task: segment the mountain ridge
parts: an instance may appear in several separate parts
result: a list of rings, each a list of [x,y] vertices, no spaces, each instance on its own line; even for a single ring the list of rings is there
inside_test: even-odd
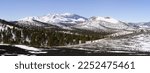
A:
[[[33,23],[33,25],[35,24],[34,20],[35,22],[35,20],[41,22],[54,25],[64,29],[68,29],[72,30],[73,28],[82,29],[93,31],[105,31],[109,30],[111,31],[126,30],[131,30],[134,28],[129,27],[128,23],[126,22],[121,21],[111,17],[105,17],[95,16],[88,18],[75,14],[69,13],[63,13],[61,14],[50,14],[43,16],[42,16],[26,17],[22,19],[19,19],[18,22],[29,22]],[[34,26],[37,26],[39,25],[36,23],[37,25]]]
[[[35,16],[31,17],[33,16],[23,18],[18,20],[19,21],[6,21],[9,23],[14,25],[12,26],[16,26],[28,28],[33,27],[38,28],[36,27],[53,28],[59,28],[67,30],[81,29],[86,30],[100,32],[104,31],[107,32],[115,32],[125,30],[129,30],[133,31],[131,30],[142,29],[146,29],[150,28],[150,22],[136,23],[130,23],[119,20],[111,17],[107,17],[93,16],[89,18],[84,17],[76,14],[70,13],[63,13],[57,14],[57,13],[55,14],[49,14],[42,16]]]

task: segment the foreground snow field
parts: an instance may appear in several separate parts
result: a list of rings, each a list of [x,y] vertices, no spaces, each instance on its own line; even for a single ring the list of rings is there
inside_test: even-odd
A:
[[[0,44],[0,55],[35,55],[45,53],[47,52],[41,50],[40,48],[36,48],[23,45],[14,45],[4,44]]]
[[[96,52],[105,52],[109,53],[107,52],[118,53],[130,53],[145,52],[150,52],[150,34],[143,34],[145,33],[141,34],[133,35],[118,37],[112,38],[108,38],[97,40],[96,40],[93,42],[84,44],[67,46],[67,47],[72,48],[80,49],[89,50]]]

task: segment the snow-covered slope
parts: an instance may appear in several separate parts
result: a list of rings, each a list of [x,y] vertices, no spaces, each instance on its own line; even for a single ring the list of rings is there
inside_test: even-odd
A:
[[[16,45],[4,44],[0,44],[0,53],[1,57],[3,54],[4,56],[9,55],[9,56],[12,55],[18,55],[16,56],[25,55],[23,56],[27,55],[26,56],[32,55],[45,54],[48,52],[44,51],[40,48],[36,48],[23,45]]]
[[[27,17],[19,20],[22,21],[26,21],[33,22],[33,20],[36,20],[47,23],[77,23],[86,21],[87,19],[81,16],[74,14],[68,13],[65,13],[61,14],[50,14],[43,16],[31,17]]]
[[[129,51],[134,52],[132,51],[137,52],[150,52],[150,44],[149,46],[150,42],[150,34],[137,34],[139,35],[129,36],[128,37],[128,38],[123,37],[121,38],[112,38],[114,39],[109,38],[101,39],[91,43],[82,44],[69,46],[68,47],[76,48],[77,49],[81,49],[79,48],[90,50],[97,51],[102,52],[100,51],[105,51],[109,52],[108,51],[112,52],[113,51],[117,51],[118,49],[118,53],[120,50],[121,52],[124,51]]]
[[[109,17],[101,17],[97,16],[99,17],[91,17],[91,20],[99,21],[103,21],[111,23],[119,23],[119,21],[113,18]]]
[[[138,23],[127,23],[130,25],[137,28],[144,29],[149,29],[150,27],[150,22],[142,22]]]
[[[23,23],[27,23],[27,22],[31,24],[29,25],[35,25],[40,26],[40,24],[34,22],[37,21],[42,22],[58,26],[62,28],[76,28],[80,29],[93,30],[102,30],[106,31],[111,30],[109,31],[116,30],[129,30],[133,29],[129,27],[127,23],[121,21],[110,17],[98,17],[98,16],[96,17],[86,18],[79,15],[68,13],[65,13],[61,14],[50,14],[43,16],[27,17],[19,20],[19,22]]]
[[[133,29],[129,27],[127,23],[123,22],[120,21],[110,17],[90,17],[92,18],[88,18],[90,19],[84,23],[83,23],[79,25],[77,25],[77,28],[87,29],[92,30],[103,30],[105,31],[112,30],[110,31],[115,30],[129,30]]]
[[[17,24],[17,25],[22,24],[26,24],[23,26],[46,26],[42,24],[41,23],[48,24],[47,25],[46,27],[48,27],[48,25],[53,24],[51,25],[57,26],[63,29],[71,29],[71,26],[78,25],[76,24],[82,23],[88,20],[87,18],[74,14],[68,13],[65,13],[61,14],[50,14],[42,16],[27,17],[19,20]],[[42,22],[40,23],[38,22]]]
[[[57,28],[60,27],[58,28],[69,29],[75,29],[73,28],[82,29],[96,31],[113,31],[128,30],[132,30],[141,28],[145,29],[146,27],[146,29],[150,27],[150,22],[142,23],[129,23],[118,20],[111,17],[105,17],[95,16],[88,18],[75,14],[69,13],[65,13],[61,14],[50,14],[42,16],[38,16],[28,17],[23,18],[15,22],[16,25],[23,26],[23,27],[30,26],[46,27],[50,27],[52,26]],[[3,29],[1,24],[0,29]]]

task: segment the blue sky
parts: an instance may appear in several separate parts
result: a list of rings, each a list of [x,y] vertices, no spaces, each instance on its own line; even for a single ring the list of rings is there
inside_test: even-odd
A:
[[[141,22],[150,21],[150,0],[1,0],[0,3],[0,18],[8,20],[17,20],[24,17],[31,16],[41,16],[50,13],[65,13],[65,12],[78,14],[86,17],[95,16],[108,16],[125,21],[132,22]]]

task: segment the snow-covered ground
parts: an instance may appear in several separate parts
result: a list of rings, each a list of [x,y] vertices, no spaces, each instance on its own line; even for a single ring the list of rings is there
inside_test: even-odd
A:
[[[116,49],[117,52],[128,51],[133,51],[137,52],[135,51],[146,52],[150,52],[150,34],[138,34],[140,35],[128,36],[130,37],[115,38],[107,38],[96,41],[98,42],[93,42],[86,44],[88,43],[84,44],[77,45],[67,46],[70,47],[81,49],[82,48],[83,50],[83,48],[88,50],[103,51],[112,51],[110,52],[114,51],[114,53]],[[118,50],[120,51],[117,51]]]
[[[13,46],[17,47],[27,50],[35,51],[39,51],[41,50],[36,48],[23,45],[15,45]]]
[[[16,45],[4,44],[0,44],[0,55],[16,55],[20,56],[21,55],[31,55],[44,54],[48,52],[42,50],[42,48],[36,48],[23,45]]]

